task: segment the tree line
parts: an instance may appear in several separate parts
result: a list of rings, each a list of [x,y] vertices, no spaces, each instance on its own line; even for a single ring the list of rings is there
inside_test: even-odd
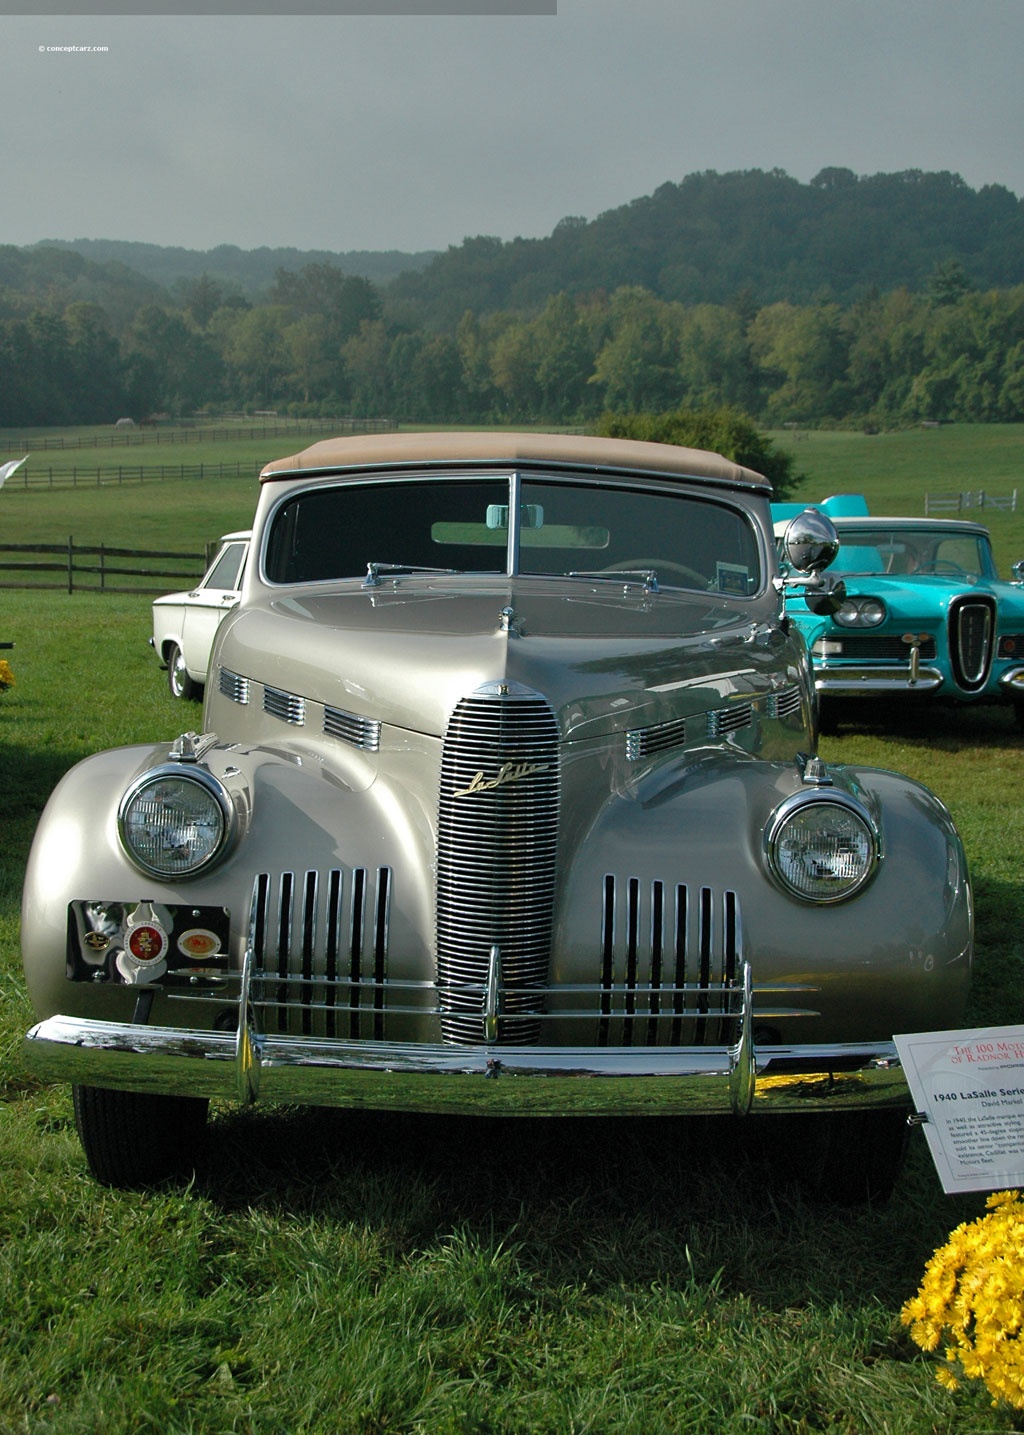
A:
[[[852,303],[775,301],[758,306],[747,291],[722,304],[669,301],[638,284],[583,295],[555,294],[530,312],[466,308],[449,329],[418,325],[391,291],[322,263],[279,274],[265,302],[251,303],[205,276],[185,286],[176,302],[144,302],[120,325],[100,303],[39,304],[0,318],[0,427],[114,422],[118,417],[269,408],[296,415],[386,417],[402,421],[591,424],[603,413],[726,407],[741,410],[766,425],[852,423],[888,426],[923,421],[1024,421],[1024,286],[973,290],[958,260],[937,267],[924,291],[873,292]]]
[[[320,417],[352,415],[413,421],[592,423],[603,411],[663,411],[725,405],[768,424],[855,423],[887,425],[925,420],[1020,420],[1024,411],[1024,205],[1002,185],[973,190],[956,174],[913,171],[862,177],[831,167],[804,185],[778,170],[694,174],[590,220],[569,216],[542,239],[471,238],[388,279],[351,271],[340,256],[296,254],[264,281],[274,251],[211,250],[205,257],[220,270],[196,272],[201,255],[154,246],[89,241],[83,254],[71,246],[0,246],[0,426],[91,423],[207,409],[269,408]]]

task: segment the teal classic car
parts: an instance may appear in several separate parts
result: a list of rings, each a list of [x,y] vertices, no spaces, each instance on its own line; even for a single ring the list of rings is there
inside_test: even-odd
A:
[[[834,525],[841,544],[830,576],[845,587],[845,597],[833,612],[811,611],[822,606],[798,587],[787,588],[786,613],[803,635],[810,653],[823,725],[833,726],[840,706],[849,700],[890,698],[915,702],[1012,704],[1024,723],[1024,583],[999,579],[987,528],[968,520],[874,516],[861,495],[838,495],[816,506]],[[777,535],[802,505],[772,505]]]

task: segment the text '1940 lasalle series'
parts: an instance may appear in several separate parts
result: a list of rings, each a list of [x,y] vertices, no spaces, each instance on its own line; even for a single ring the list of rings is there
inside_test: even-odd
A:
[[[646,442],[533,434],[380,435],[319,443],[264,470],[242,598],[219,628],[208,676],[202,734],[96,754],[69,771],[47,804],[29,860],[23,910],[23,960],[37,1017],[25,1049],[35,1071],[74,1083],[77,1129],[95,1176],[114,1185],[154,1180],[195,1156],[210,1098],[502,1116],[802,1113],[821,1153],[822,1180],[838,1190],[881,1191],[898,1169],[909,1101],[892,1034],[953,1027],[962,1019],[973,947],[970,890],[962,846],[944,806],[920,784],[889,771],[827,765],[815,755],[814,693],[805,644],[786,622],[765,478],[712,454]],[[828,520],[812,512],[795,519],[785,545],[793,581],[827,608],[835,537]]]

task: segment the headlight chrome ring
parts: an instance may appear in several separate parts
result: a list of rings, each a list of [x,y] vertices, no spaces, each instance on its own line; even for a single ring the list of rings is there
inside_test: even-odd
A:
[[[835,622],[844,627],[867,628],[876,627],[886,619],[886,607],[881,599],[868,596],[860,597],[847,597],[834,615]]]
[[[122,797],[118,811],[118,832],[125,852],[134,865],[147,874],[167,880],[195,876],[213,865],[224,853],[234,835],[236,824],[234,807],[226,788],[208,769],[196,766],[185,768],[176,763],[150,770],[131,784]]]
[[[881,842],[877,828],[862,805],[844,792],[819,790],[812,793],[797,793],[785,801],[773,814],[765,830],[765,848],[768,865],[776,881],[789,894],[805,902],[824,904],[842,902],[861,890],[872,879],[881,858]]]

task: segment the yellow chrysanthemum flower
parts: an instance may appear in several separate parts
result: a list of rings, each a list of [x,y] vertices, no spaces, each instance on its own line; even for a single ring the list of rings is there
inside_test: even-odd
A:
[[[936,1369],[936,1378],[946,1389],[957,1390],[960,1377],[982,1380],[996,1404],[1000,1400],[1024,1410],[1024,1205],[1017,1190],[992,1194],[987,1201],[988,1213],[972,1222],[960,1224],[927,1263],[921,1288],[902,1308],[901,1318],[917,1345],[932,1352],[945,1340],[945,1363]]]

